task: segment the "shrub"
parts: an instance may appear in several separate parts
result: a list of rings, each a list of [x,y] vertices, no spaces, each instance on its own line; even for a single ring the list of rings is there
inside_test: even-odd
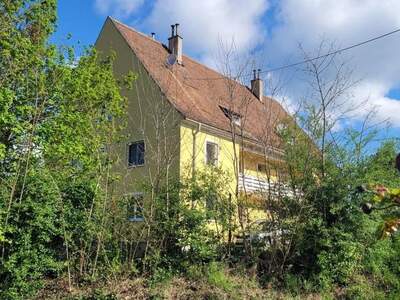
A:
[[[225,273],[225,269],[223,265],[219,263],[213,262],[211,262],[208,266],[206,273],[208,283],[227,292],[232,292],[235,287],[234,283],[231,280]]]
[[[60,221],[61,212],[59,198],[59,192],[48,174],[43,170],[32,171],[28,173],[25,181],[23,194],[22,191],[22,184],[18,185],[18,192],[21,199],[14,201],[9,214],[9,222],[5,230],[5,239],[10,242],[5,245],[3,262],[0,266],[1,297],[7,299],[19,299],[23,295],[32,295],[41,285],[41,279],[43,274],[54,275],[61,269],[61,262],[58,258],[57,248],[62,247],[61,241],[62,239],[62,231]],[[5,211],[4,207],[1,207],[3,214]]]

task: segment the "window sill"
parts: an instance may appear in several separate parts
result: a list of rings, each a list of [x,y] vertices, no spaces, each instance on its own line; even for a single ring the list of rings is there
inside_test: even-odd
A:
[[[144,218],[140,217],[132,217],[128,218],[128,221],[131,222],[143,222],[144,220]]]
[[[144,167],[144,164],[140,164],[142,165],[128,165],[127,167],[128,169],[132,169],[142,167]]]

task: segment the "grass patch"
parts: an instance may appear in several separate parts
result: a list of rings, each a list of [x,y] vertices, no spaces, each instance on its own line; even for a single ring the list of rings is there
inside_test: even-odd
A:
[[[221,289],[226,292],[231,292],[234,290],[235,286],[234,282],[232,281],[230,277],[226,275],[224,266],[219,263],[213,262],[211,263],[210,263],[207,269],[206,274],[207,282],[211,285],[216,287],[217,288]]]

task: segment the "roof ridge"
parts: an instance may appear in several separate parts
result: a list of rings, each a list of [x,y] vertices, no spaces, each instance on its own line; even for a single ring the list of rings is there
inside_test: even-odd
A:
[[[107,17],[111,19],[111,21],[112,21],[117,23],[133,31],[154,42],[163,46],[166,45],[160,41],[156,40],[152,38],[148,35],[142,32],[141,32],[134,28],[110,16]],[[192,62],[202,66],[202,67],[206,68],[222,78],[225,78],[229,80],[234,80],[214,69],[208,66],[196,59],[185,54],[183,54],[183,57],[192,61]],[[244,85],[242,86],[247,87],[246,85],[241,83],[237,81],[238,83]],[[196,80],[196,78],[189,78],[192,79]]]

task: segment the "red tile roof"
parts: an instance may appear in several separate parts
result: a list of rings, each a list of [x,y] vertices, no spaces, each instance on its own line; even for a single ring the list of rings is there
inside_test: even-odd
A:
[[[240,115],[244,136],[258,142],[273,143],[276,148],[278,140],[275,131],[277,123],[289,116],[278,102],[273,99],[264,96],[262,101],[255,97],[248,87],[226,77],[187,56],[183,55],[183,65],[167,66],[166,62],[169,52],[166,46],[150,37],[138,32],[130,27],[112,19],[113,24],[121,34],[149,74],[159,86],[170,102],[185,118],[206,124],[225,131],[230,132],[230,122],[221,108],[225,108]]]

